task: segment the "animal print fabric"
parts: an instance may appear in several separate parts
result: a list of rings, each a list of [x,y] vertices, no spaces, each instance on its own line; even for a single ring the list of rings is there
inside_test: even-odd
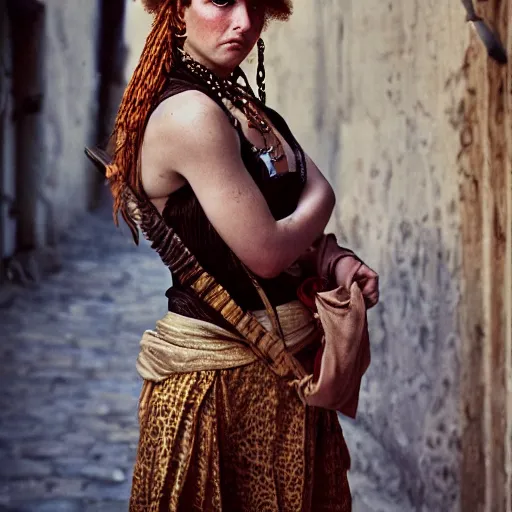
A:
[[[304,406],[293,388],[270,371],[261,361],[235,369],[175,374],[166,380],[153,386],[147,413],[142,420],[129,512],[351,512],[351,499],[347,478],[350,460],[341,429],[335,412]]]

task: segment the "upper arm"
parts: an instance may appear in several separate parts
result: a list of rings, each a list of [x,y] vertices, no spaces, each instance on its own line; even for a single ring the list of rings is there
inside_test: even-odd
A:
[[[240,259],[258,275],[267,276],[273,273],[275,255],[280,250],[276,233],[276,223],[261,192],[244,165],[241,155],[239,137],[223,111],[212,99],[196,91],[188,91],[167,99],[155,112],[148,125],[147,136],[151,143],[152,150],[158,149],[158,158],[167,169],[183,176],[189,183],[212,225],[227,244]]]
[[[307,173],[307,177],[308,181],[315,181],[327,186],[327,194],[326,201],[331,201],[334,209],[335,197],[334,192],[331,186],[320,170],[306,152],[304,152],[305,162]],[[275,110],[269,107],[265,107],[271,114],[271,118],[274,124],[283,136],[284,135],[296,141],[295,137],[285,119]]]

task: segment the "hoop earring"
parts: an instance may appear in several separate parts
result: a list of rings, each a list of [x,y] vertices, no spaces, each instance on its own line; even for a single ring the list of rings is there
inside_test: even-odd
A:
[[[264,55],[265,46],[264,42],[260,37],[257,44],[258,48],[258,58],[257,75],[256,79],[258,87],[258,94],[260,99],[263,104],[266,104],[265,78]]]
[[[186,38],[187,36],[187,28],[185,23],[183,19],[179,18],[174,20],[174,22],[171,22],[171,29],[173,34],[175,38]]]
[[[186,38],[187,36],[187,34],[186,27],[183,34],[181,34],[177,32],[174,33],[174,37],[179,38]]]

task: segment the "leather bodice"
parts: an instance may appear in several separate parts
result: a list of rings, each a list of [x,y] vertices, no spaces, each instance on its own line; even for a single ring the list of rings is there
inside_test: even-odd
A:
[[[263,309],[262,301],[239,259],[234,254],[212,226],[191,187],[187,184],[168,196],[162,215],[166,223],[173,228],[204,269],[216,279],[230,294],[233,299],[245,310]],[[241,141],[241,155],[246,168],[263,194],[275,219],[279,220],[291,214],[295,209],[305,184],[307,174],[304,153],[292,134],[283,118],[273,110],[259,103],[269,119],[293,150],[296,160],[296,171],[270,176],[267,167],[261,158],[253,150],[253,146],[244,135],[240,127],[236,127]],[[189,290],[183,288],[176,276],[173,276],[173,286],[165,293],[169,300],[169,310],[187,316],[191,316],[226,325],[218,313],[211,311]],[[284,271],[277,277],[270,279],[257,278],[272,304],[276,306],[296,299],[297,278]],[[219,104],[231,119],[232,116],[222,102],[207,90],[195,76],[182,67],[178,67],[169,75],[167,87],[160,101],[190,89],[201,90]]]

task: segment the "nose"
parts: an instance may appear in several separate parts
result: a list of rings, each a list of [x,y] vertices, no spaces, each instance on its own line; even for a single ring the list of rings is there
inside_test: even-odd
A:
[[[233,18],[234,30],[238,30],[243,33],[248,31],[251,28],[252,22],[250,14],[250,8],[248,5],[247,1],[244,0],[237,2],[236,6],[233,12],[234,20]]]

